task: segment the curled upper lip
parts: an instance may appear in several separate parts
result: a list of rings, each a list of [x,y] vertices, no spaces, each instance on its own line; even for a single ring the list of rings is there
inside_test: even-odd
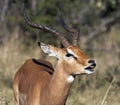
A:
[[[96,67],[96,63],[93,63],[91,64],[84,69],[90,70],[92,70]]]

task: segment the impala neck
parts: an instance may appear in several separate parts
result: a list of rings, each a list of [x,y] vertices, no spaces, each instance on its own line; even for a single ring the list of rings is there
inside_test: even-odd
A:
[[[46,96],[48,96],[47,99],[50,100],[54,100],[51,102],[48,101],[48,104],[45,105],[64,105],[64,103],[65,103],[69,93],[69,91],[73,81],[74,81],[74,77],[64,71],[68,71],[66,70],[70,68],[68,66],[66,67],[64,62],[63,61],[59,61],[55,69],[55,71],[48,86],[46,90],[47,90],[48,95]]]

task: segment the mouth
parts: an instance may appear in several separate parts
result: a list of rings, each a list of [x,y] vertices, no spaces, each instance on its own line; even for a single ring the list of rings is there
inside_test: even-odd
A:
[[[95,66],[96,68],[96,64],[94,63],[92,64],[91,64],[83,69],[85,70],[87,74],[92,74],[94,71]]]

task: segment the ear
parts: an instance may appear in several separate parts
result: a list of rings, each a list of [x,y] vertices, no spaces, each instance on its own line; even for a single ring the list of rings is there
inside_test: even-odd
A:
[[[50,45],[48,45],[44,43],[40,43],[41,49],[42,49],[44,53],[48,54],[49,56],[53,56],[58,58],[58,48],[54,47]]]

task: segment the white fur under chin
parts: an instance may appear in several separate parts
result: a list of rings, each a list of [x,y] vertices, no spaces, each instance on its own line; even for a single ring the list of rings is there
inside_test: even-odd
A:
[[[92,74],[93,72],[94,71],[86,70],[87,75],[88,74]]]
[[[72,83],[74,80],[74,78],[71,74],[67,79],[67,80],[68,83]]]

